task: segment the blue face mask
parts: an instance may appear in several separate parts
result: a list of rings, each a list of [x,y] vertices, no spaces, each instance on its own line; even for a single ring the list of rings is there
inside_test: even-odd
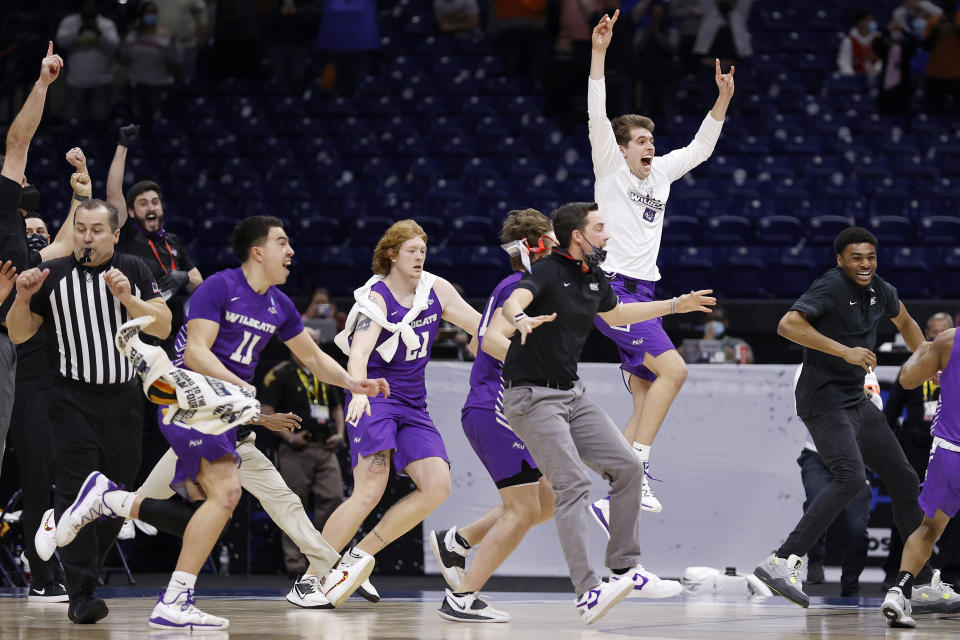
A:
[[[707,325],[712,327],[714,332],[714,337],[717,339],[721,338],[724,334],[725,328],[723,323],[719,321],[712,321]]]
[[[144,26],[148,26],[150,27],[158,25],[158,15],[155,13],[147,13],[142,16],[142,22]]]

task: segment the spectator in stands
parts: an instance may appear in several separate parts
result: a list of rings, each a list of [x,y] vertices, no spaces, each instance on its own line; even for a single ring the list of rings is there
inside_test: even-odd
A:
[[[376,0],[357,0],[347,3],[336,0],[324,0],[320,26],[316,37],[315,48],[326,54],[335,70],[337,89],[345,95],[353,95],[361,82],[372,73],[376,53],[381,49],[381,43]]]
[[[433,0],[433,5],[435,17],[439,31],[443,33],[454,34],[466,34],[475,32],[479,24],[479,16],[480,10],[476,0]]]
[[[669,7],[670,18],[672,25],[676,28],[679,35],[678,51],[681,58],[684,71],[688,73],[694,72],[698,69],[697,57],[693,55],[694,44],[696,40],[703,14],[701,6],[701,0],[671,0]]]
[[[694,46],[694,53],[700,56],[702,69],[708,70],[711,83],[713,79],[715,59],[719,58],[723,69],[733,64],[742,69],[742,59],[752,56],[751,36],[746,26],[752,0],[701,0],[702,17]]]
[[[345,314],[338,311],[336,303],[331,299],[329,292],[326,288],[318,288],[313,293],[310,303],[301,317],[304,324],[319,333],[319,343],[327,343],[332,342],[334,336],[343,328],[346,318]]]
[[[545,97],[545,113],[555,117],[566,132],[572,131],[573,127],[582,122],[582,114],[574,103],[574,98],[584,94],[584,87],[580,79],[588,73],[590,59],[592,27],[591,20],[594,16],[602,15],[606,0],[559,0],[555,10],[559,11],[556,37],[552,46],[553,56],[546,68],[543,82]],[[629,64],[629,58],[619,58]],[[624,35],[621,39],[631,40]]]
[[[184,85],[190,85],[195,74],[198,49],[206,42],[208,35],[208,12],[205,0],[164,0],[157,5],[158,24],[160,28],[170,33],[176,42],[181,53],[181,77]]]
[[[264,378],[258,395],[265,415],[290,412],[302,418],[300,430],[287,434],[277,434],[277,467],[286,484],[300,499],[306,510],[311,492],[314,500],[313,523],[318,530],[322,528],[333,511],[343,502],[344,487],[336,450],[344,441],[344,428],[343,391],[339,388],[322,382],[291,352],[291,357],[272,368]],[[289,576],[296,577],[305,572],[308,565],[307,559],[285,532],[282,538],[285,568]],[[320,336],[309,327],[304,329],[315,342]]]
[[[709,360],[712,362],[750,364],[754,364],[754,355],[750,346],[742,339],[731,336],[726,332],[729,325],[729,318],[724,308],[717,306],[714,310],[704,328],[703,339],[721,342],[722,351],[718,352],[724,354],[722,359],[718,356]]]
[[[309,0],[273,0],[274,4],[264,18],[264,35],[271,72],[271,79],[280,83],[287,93],[302,94],[306,87],[307,70],[311,55],[311,46],[319,21],[317,7]]]
[[[534,77],[539,74],[543,66],[547,46],[546,32],[547,0],[494,0],[491,20],[488,33],[494,38],[504,73],[509,76]]]
[[[873,47],[873,43],[879,35],[876,23],[871,12],[864,10],[858,12],[855,16],[853,26],[846,37],[842,40],[837,59],[838,71],[843,75],[863,74],[872,79],[879,73],[881,66],[879,58]]]
[[[960,13],[957,0],[945,0],[943,8],[943,14],[929,18],[921,45],[931,53],[926,70],[926,89],[925,94],[927,111],[934,113],[960,112]]]
[[[663,133],[669,123],[675,80],[678,70],[674,61],[679,43],[679,35],[671,25],[668,16],[668,5],[662,0],[654,0],[648,10],[649,22],[645,29],[638,31],[634,41],[634,64],[637,77],[641,84],[641,104],[640,111],[660,124],[659,133]]]
[[[910,67],[914,55],[918,49],[919,41],[904,24],[894,18],[873,42],[872,45],[882,64],[878,97],[878,110],[883,113],[909,114],[912,94],[912,87]]]
[[[131,89],[134,117],[141,125],[144,137],[151,138],[154,118],[161,113],[175,83],[175,76],[179,71],[182,58],[178,43],[171,33],[159,27],[158,18],[158,5],[149,0],[140,4],[136,26],[127,36],[120,52],[120,58],[126,67]]]
[[[903,4],[893,10],[892,19],[900,23],[918,39],[923,37],[926,30],[927,22],[932,17],[942,15],[943,9],[935,3],[928,0],[904,0]]]
[[[67,15],[60,21],[55,38],[59,48],[66,52],[66,84],[68,91],[65,109],[65,116],[89,118],[99,122],[105,121],[110,114],[112,103],[113,57],[121,41],[114,22],[98,13],[98,0],[85,0],[81,3],[79,12]]]
[[[940,399],[940,388],[937,380],[928,380],[914,389],[906,390],[900,383],[898,375],[887,401],[884,412],[888,423],[895,433],[908,460],[921,478],[925,476],[933,439],[931,432],[932,421]],[[951,583],[960,577],[960,526],[951,522],[940,539],[939,545],[940,551],[938,566],[942,571],[944,581]],[[892,585],[899,571],[904,541],[894,527],[890,539],[889,555],[884,565],[886,576],[884,583]],[[926,341],[933,341],[940,333],[954,327],[953,319],[946,312],[937,312],[926,321],[925,335]]]

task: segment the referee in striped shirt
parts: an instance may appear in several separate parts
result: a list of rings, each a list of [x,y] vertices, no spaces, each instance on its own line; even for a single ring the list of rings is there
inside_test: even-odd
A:
[[[156,319],[144,332],[162,339],[170,332],[171,315],[147,266],[138,258],[113,252],[120,233],[118,212],[101,200],[88,199],[77,208],[74,221],[74,255],[49,261],[22,273],[17,279],[17,296],[6,318],[11,341],[19,344],[32,337],[43,325],[47,334],[47,355],[56,378],[51,401],[56,490],[55,509],[57,519],[70,506],[87,476],[96,469],[129,486],[134,482],[141,456],[142,406],[138,381],[131,363],[114,347],[114,336],[120,325],[131,318],[152,314]],[[106,604],[93,596],[103,562],[124,520],[108,519],[82,530],[73,542],[61,550],[70,601],[68,617],[76,623],[93,623],[107,615]]]

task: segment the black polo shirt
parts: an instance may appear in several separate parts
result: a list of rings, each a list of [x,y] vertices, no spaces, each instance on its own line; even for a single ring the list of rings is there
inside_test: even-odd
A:
[[[302,419],[301,426],[303,430],[311,435],[311,440],[321,443],[336,432],[336,425],[331,414],[335,408],[343,405],[344,399],[343,391],[338,387],[326,384],[320,381],[308,371],[301,369],[293,362],[288,360],[280,363],[271,369],[264,378],[263,384],[258,394],[261,404],[271,405],[279,413],[292,412]]]
[[[182,242],[175,233],[167,232],[164,239],[153,239],[149,238],[139,231],[129,219],[122,227],[116,251],[137,256],[146,264],[157,281],[172,270],[188,272],[195,267]]]
[[[26,240],[26,228],[23,216],[19,211],[22,195],[22,188],[20,184],[0,174],[0,262],[12,261],[19,274],[30,267],[28,246]],[[0,321],[4,320],[15,295],[13,291],[0,306]],[[0,328],[4,333],[6,329]]]
[[[867,287],[859,286],[835,266],[816,280],[807,291],[792,305],[791,309],[805,314],[808,321],[818,332],[848,347],[861,347],[874,351],[878,324],[884,318],[893,318],[899,314],[900,304],[896,289],[876,275]],[[867,400],[863,391],[864,369],[860,366],[847,363],[842,358],[804,347],[802,371],[796,389],[797,416],[805,418],[855,406]]]
[[[513,335],[503,370],[503,379],[544,381],[549,380],[567,382],[578,380],[577,367],[584,344],[592,328],[596,313],[615,309],[618,300],[607,279],[599,269],[584,271],[582,262],[555,252],[532,264],[532,272],[524,276],[517,284],[517,288],[527,289],[534,295],[533,300],[525,310],[529,316],[546,315],[556,312],[557,318],[538,327],[527,337],[525,345],[521,345],[519,334]]]

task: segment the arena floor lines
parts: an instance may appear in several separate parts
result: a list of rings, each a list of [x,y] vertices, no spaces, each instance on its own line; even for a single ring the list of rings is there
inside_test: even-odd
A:
[[[467,624],[444,621],[435,612],[442,598],[442,592],[387,593],[378,605],[354,598],[335,611],[305,610],[293,608],[275,590],[246,590],[230,593],[223,590],[198,601],[206,611],[230,618],[230,630],[192,635],[195,640],[247,639],[294,640],[514,640],[532,638],[551,640],[603,640],[634,639],[707,640],[744,639],[785,640],[891,638],[918,640],[960,636],[960,616],[948,615],[918,616],[919,627],[914,630],[889,629],[879,612],[879,598],[847,599],[813,598],[811,608],[805,611],[778,598],[740,601],[681,597],[663,601],[625,600],[603,619],[588,627],[581,623],[567,594],[502,592],[490,594],[491,604],[512,614],[514,620],[505,624]],[[191,638],[189,633],[149,630],[146,621],[157,595],[142,589],[103,588],[98,592],[106,598],[111,614],[97,625],[74,625],[66,619],[66,605],[28,603],[21,590],[0,590],[0,637],[4,640],[173,640]]]

